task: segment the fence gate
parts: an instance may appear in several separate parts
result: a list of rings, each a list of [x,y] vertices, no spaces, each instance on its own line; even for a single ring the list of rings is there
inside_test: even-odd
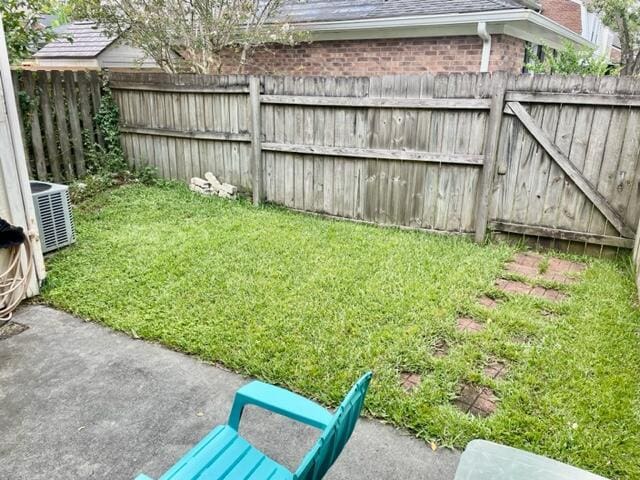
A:
[[[638,161],[640,150],[640,96],[634,95],[638,82],[614,78],[524,77],[506,93],[505,114],[499,148],[497,172],[494,179],[490,228],[497,231],[545,237],[575,242],[631,248],[640,211],[639,192],[640,165]]]

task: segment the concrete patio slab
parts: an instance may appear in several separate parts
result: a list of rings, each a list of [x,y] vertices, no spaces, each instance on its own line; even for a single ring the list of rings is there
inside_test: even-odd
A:
[[[26,306],[16,314],[14,320],[31,327],[22,333],[0,341],[0,470],[0,479],[22,480],[53,479],[131,479],[141,472],[157,477],[213,427],[226,421],[235,390],[250,380],[158,345],[136,340],[45,306]],[[371,420],[361,420],[350,442],[326,479],[453,479],[460,454],[447,450],[433,451],[423,442],[387,425]],[[317,431],[256,409],[249,409],[243,418],[241,433],[267,454],[293,468],[317,437]]]

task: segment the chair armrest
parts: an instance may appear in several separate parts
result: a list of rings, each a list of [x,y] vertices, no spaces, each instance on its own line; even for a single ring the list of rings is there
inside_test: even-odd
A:
[[[306,398],[282,388],[261,382],[254,381],[239,389],[236,393],[228,424],[232,428],[238,431],[240,420],[244,407],[248,405],[254,405],[264,409],[320,429],[324,429],[332,419],[332,414],[322,406]]]

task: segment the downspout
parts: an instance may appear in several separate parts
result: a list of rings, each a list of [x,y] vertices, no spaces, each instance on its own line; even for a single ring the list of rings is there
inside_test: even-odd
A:
[[[480,72],[488,72],[489,70],[490,57],[491,53],[492,39],[491,35],[487,32],[487,26],[486,22],[479,22],[477,29],[478,36],[482,39],[483,43],[481,61]]]

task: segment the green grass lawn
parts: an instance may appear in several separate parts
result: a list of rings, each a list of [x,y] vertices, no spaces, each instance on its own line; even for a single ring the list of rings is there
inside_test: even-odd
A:
[[[267,381],[283,385],[328,405],[336,405],[359,374],[371,368],[375,376],[365,407],[371,415],[406,428],[439,445],[462,447],[472,438],[482,437],[540,453],[613,478],[640,479],[640,319],[628,257],[614,261],[583,258],[590,265],[581,282],[564,288],[571,298],[558,306],[521,296],[504,297],[499,309],[489,310],[479,305],[476,297],[486,293],[499,296],[493,285],[516,248],[504,245],[478,246],[467,239],[380,228],[307,216],[272,207],[253,208],[250,204],[196,196],[183,186],[171,184],[159,187],[128,186],[98,196],[75,211],[79,242],[48,260],[49,277],[42,297],[50,304],[133,335],[158,342]],[[486,419],[465,415],[450,404],[462,381],[493,387],[500,401],[497,413]],[[507,378],[496,382],[483,376],[483,365],[493,358],[505,359],[511,366]],[[487,325],[477,336],[456,331],[456,319],[461,314],[472,316]],[[423,378],[419,388],[408,394],[399,386],[399,372],[418,372]],[[447,356],[434,357],[433,346],[442,339],[451,346]]]

